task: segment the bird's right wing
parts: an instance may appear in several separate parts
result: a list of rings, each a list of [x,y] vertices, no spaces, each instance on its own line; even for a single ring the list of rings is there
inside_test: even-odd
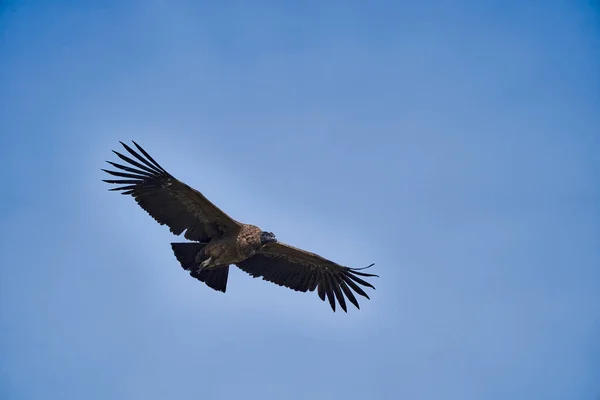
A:
[[[122,179],[104,180],[104,182],[121,186],[109,190],[121,191],[122,194],[133,196],[138,205],[142,208],[161,225],[167,225],[172,233],[179,235],[185,231],[185,238],[201,242],[205,242],[214,236],[229,232],[236,232],[240,227],[240,223],[234,220],[212,203],[201,193],[175,178],[159,165],[144,149],[134,142],[141,155],[126,144],[120,142],[124,147],[138,161],[112,150],[118,157],[130,164],[128,166],[106,161],[121,171],[102,170],[109,174]]]
[[[347,311],[345,298],[347,298],[355,307],[360,308],[357,300],[353,292],[358,294],[368,299],[369,297],[359,285],[375,289],[373,285],[361,278],[376,277],[378,275],[365,273],[359,270],[366,268],[350,268],[336,263],[318,255],[292,246],[279,241],[268,243],[253,256],[236,264],[241,269],[254,277],[261,277],[265,280],[294,290],[303,292],[316,290],[322,301],[327,297],[333,312],[336,308],[336,299],[343,310]]]

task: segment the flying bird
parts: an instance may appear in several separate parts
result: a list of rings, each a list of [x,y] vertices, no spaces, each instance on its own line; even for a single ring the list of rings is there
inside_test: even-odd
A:
[[[273,233],[265,231],[254,225],[238,222],[220,209],[199,192],[174,177],[156,162],[143,148],[133,141],[137,151],[123,142],[121,144],[133,158],[112,150],[118,157],[130,165],[124,165],[106,161],[118,170],[101,170],[120,179],[105,179],[106,183],[120,185],[109,190],[133,197],[139,206],[161,225],[167,225],[172,233],[178,236],[185,232],[184,237],[191,241],[171,243],[172,250],[181,267],[194,277],[216,291],[226,292],[229,268],[232,264],[254,277],[260,277],[264,280],[299,292],[316,291],[323,302],[326,297],[334,313],[336,309],[336,302],[347,313],[346,299],[360,309],[355,293],[369,299],[367,294],[360,286],[376,289],[362,278],[379,276],[361,271],[375,264],[362,268],[346,267],[318,255],[292,246],[279,241]]]

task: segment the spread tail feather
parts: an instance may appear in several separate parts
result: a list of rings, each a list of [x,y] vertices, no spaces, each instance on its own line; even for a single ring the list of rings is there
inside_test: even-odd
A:
[[[206,255],[198,253],[204,248],[205,244],[189,242],[183,243],[170,243],[176,257],[183,269],[188,270],[191,276],[203,282],[208,286],[217,291],[226,292],[227,281],[228,279],[229,266],[224,266],[202,269],[199,273],[197,269],[200,263],[206,259]]]

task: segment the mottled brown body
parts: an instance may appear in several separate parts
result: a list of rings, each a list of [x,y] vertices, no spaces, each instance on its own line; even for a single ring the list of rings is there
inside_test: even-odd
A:
[[[209,266],[219,266],[235,264],[244,260],[252,256],[260,249],[261,245],[260,234],[261,236],[261,229],[253,225],[247,224],[243,224],[236,235],[224,236],[212,239],[204,248],[204,252],[207,257],[211,259]]]

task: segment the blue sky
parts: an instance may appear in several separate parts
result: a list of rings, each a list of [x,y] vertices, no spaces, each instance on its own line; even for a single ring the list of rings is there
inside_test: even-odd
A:
[[[587,1],[263,2],[127,1],[4,1],[0,9],[0,176],[2,180],[0,248],[0,399],[238,399],[429,399],[596,400],[600,395],[600,81],[600,14]],[[175,176],[198,189],[235,218],[275,232],[280,239],[356,268],[375,261],[376,289],[359,310],[335,314],[314,294],[302,295],[232,270],[226,295],[210,290],[180,270],[168,243],[180,240],[158,225],[130,199],[107,191],[101,170],[120,141],[136,140]]]

